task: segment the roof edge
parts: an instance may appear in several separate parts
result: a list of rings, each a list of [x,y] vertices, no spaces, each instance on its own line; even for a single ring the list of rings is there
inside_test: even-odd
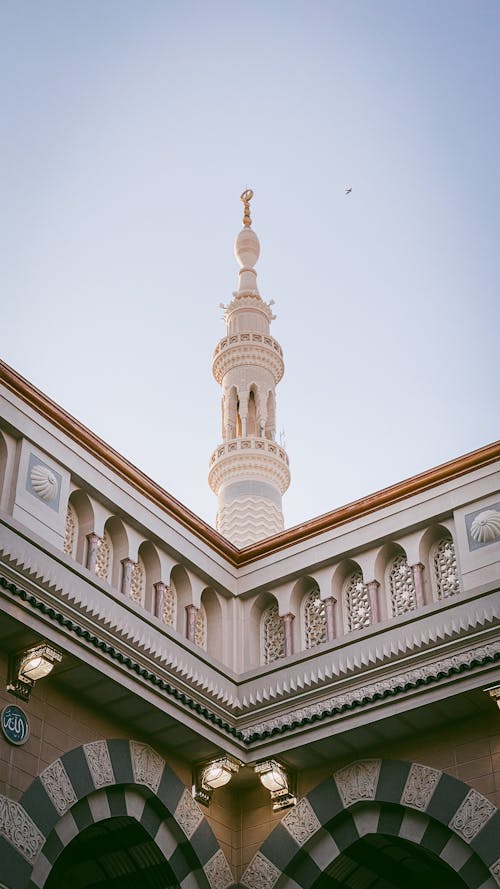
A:
[[[203,520],[159,485],[11,367],[0,359],[0,381],[12,392],[70,438],[104,463],[139,492],[153,501],[169,515],[237,568],[323,533],[340,525],[425,491],[439,484],[455,479],[469,472],[486,466],[500,459],[500,440],[442,464],[286,530],[243,549],[238,549]]]

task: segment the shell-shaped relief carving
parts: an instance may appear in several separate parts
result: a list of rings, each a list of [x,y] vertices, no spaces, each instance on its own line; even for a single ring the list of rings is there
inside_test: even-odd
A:
[[[49,502],[55,499],[58,491],[58,483],[55,475],[51,470],[41,464],[36,464],[31,468],[30,477],[31,484],[37,496],[44,501]]]
[[[493,509],[489,509],[478,514],[474,519],[471,525],[470,530],[471,536],[476,543],[485,543],[500,539],[500,511]]]

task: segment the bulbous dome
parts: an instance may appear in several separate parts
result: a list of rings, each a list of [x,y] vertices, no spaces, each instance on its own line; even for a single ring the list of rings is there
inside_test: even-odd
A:
[[[254,231],[249,227],[245,227],[239,233],[236,239],[234,250],[237,261],[241,267],[252,268],[258,260],[260,251],[260,246],[258,238]]]

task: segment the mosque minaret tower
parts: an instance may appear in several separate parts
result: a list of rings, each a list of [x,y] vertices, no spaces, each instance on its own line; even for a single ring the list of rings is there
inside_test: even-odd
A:
[[[238,288],[228,306],[223,306],[227,332],[215,349],[212,369],[215,378],[222,388],[222,442],[213,453],[210,461],[209,484],[218,498],[216,529],[240,549],[283,530],[282,496],[288,488],[290,481],[289,461],[285,450],[275,441],[276,425],[276,386],[285,372],[281,346],[270,334],[270,323],[274,318],[271,308],[272,302],[266,303],[259,293],[254,266],[259,258],[260,246],[257,236],[251,227],[250,204],[253,192],[247,188],[240,197],[244,205],[243,226],[235,241],[235,254],[240,267]]]

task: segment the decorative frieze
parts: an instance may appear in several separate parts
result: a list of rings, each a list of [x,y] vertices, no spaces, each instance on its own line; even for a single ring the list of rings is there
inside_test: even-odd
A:
[[[304,797],[291,809],[283,819],[281,823],[288,831],[299,846],[302,846],[315,833],[320,829],[321,825],[309,801]]]
[[[249,889],[272,889],[281,875],[281,871],[260,852],[257,852],[245,871],[241,879],[241,884]]]
[[[411,767],[401,799],[401,803],[423,811],[427,808],[441,775],[440,771],[424,765],[414,763]]]
[[[361,686],[352,691],[327,698],[315,703],[253,725],[242,730],[243,737],[248,738],[254,735],[286,727],[293,723],[298,724],[313,717],[333,715],[332,711],[350,707],[354,704],[361,704],[375,697],[382,697],[393,692],[404,690],[405,686],[412,687],[438,677],[451,671],[470,666],[487,658],[500,654],[500,642],[479,647],[425,666],[413,669],[374,683]]]
[[[176,820],[186,835],[189,840],[204,817],[188,790],[185,790],[182,795],[174,814]]]
[[[477,791],[473,789],[471,789],[448,825],[467,842],[470,842],[479,832],[496,811],[494,804]]]
[[[130,741],[130,746],[132,765],[136,783],[146,785],[155,793],[157,792],[165,764],[163,758],[153,749],[149,745],[134,741]]]
[[[20,803],[0,794],[0,833],[28,862],[33,863],[36,859],[43,845],[45,838]]]
[[[379,759],[374,759],[354,763],[340,770],[333,775],[344,806],[347,807],[361,800],[373,800],[375,796],[381,763]]]
[[[234,878],[231,869],[222,849],[219,849],[207,863],[204,868],[205,874],[209,882],[211,889],[226,889],[234,883]]]
[[[61,760],[57,759],[42,772],[40,776],[41,781],[59,814],[63,815],[71,806],[77,802],[77,798],[75,792]]]
[[[84,745],[84,751],[89,769],[96,789],[109,785],[114,783],[114,776],[109,751],[107,744],[103,739],[99,741],[91,742]]]

